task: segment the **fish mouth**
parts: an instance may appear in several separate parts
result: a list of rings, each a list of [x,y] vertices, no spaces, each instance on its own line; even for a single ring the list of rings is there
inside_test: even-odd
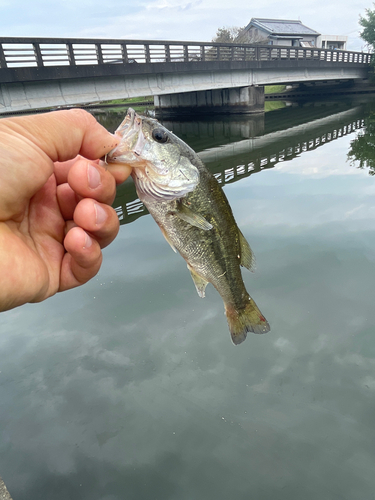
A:
[[[104,160],[107,163],[121,163],[130,164],[134,162],[138,162],[144,146],[146,142],[146,140],[142,131],[142,118],[136,113],[134,109],[129,108],[125,117],[125,118],[116,130],[115,134],[120,140],[119,144],[107,154]]]
[[[140,129],[142,124],[142,119],[137,114],[133,108],[128,108],[127,113],[123,121],[116,130],[115,134],[120,136],[122,138],[128,134],[130,129],[131,130],[135,131]]]

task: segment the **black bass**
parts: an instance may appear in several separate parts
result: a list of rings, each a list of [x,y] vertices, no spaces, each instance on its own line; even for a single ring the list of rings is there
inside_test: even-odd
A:
[[[270,328],[267,321],[245,289],[241,274],[240,265],[250,270],[254,267],[254,257],[249,245],[237,225],[226,197],[216,179],[206,168],[198,156],[190,147],[160,124],[157,120],[141,116],[130,108],[125,118],[115,133],[121,138],[121,143],[106,156],[107,163],[124,163],[133,167],[132,175],[139,198],[147,208],[159,226],[164,236],[174,251],[178,251],[186,261],[199,296],[204,298],[206,285],[211,282],[223,298],[228,323],[233,343],[238,344],[244,341],[249,331],[258,334],[269,332]]]

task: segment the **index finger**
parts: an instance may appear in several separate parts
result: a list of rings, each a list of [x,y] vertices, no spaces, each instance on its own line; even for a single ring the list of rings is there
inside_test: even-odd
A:
[[[7,119],[7,125],[12,125],[13,130],[20,133],[45,152],[52,161],[65,161],[74,158],[79,154],[89,159],[96,159],[100,158],[110,151],[118,142],[114,135],[110,134],[91,114],[81,109],[72,109],[70,110],[63,110],[24,117],[16,117]]]

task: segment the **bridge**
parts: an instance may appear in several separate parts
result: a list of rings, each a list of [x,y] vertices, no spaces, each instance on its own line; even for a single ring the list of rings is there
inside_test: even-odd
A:
[[[366,53],[313,48],[230,44],[207,42],[152,41],[109,39],[16,38],[0,36],[0,114],[51,107],[79,105],[115,99],[145,96],[153,96],[157,112],[170,113],[192,111],[230,112],[243,113],[262,111],[264,103],[264,85],[300,82],[357,80],[366,78],[371,55]]]

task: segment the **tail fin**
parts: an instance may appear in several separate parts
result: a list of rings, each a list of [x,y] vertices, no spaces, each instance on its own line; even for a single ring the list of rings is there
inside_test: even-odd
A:
[[[245,307],[245,308],[238,310],[231,305],[225,304],[225,310],[230,331],[233,343],[237,345],[243,342],[246,338],[248,332],[252,332],[256,334],[261,334],[266,333],[271,329],[267,321],[260,311],[253,299],[249,296],[249,301]]]

